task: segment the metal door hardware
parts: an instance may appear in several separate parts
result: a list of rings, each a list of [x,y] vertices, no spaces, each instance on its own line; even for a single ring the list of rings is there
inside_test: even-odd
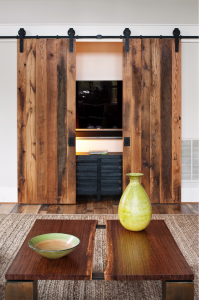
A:
[[[122,33],[125,35],[113,36],[103,36],[100,34],[93,36],[80,36],[76,35],[75,37],[75,32],[73,28],[68,29],[68,35],[66,36],[37,36],[39,35],[33,36],[25,36],[26,33],[23,27],[19,31],[17,36],[0,36],[0,39],[20,39],[20,52],[23,52],[23,39],[69,39],[69,52],[73,52],[73,40],[76,39],[125,39],[125,52],[129,52],[129,39],[175,39],[175,51],[178,52],[179,50],[179,39],[198,39],[199,37],[199,36],[184,36],[180,35],[180,30],[176,27],[173,31],[173,35],[169,36],[161,36],[163,35],[155,36],[141,36],[143,35],[136,36],[132,36],[129,28],[125,28],[124,32]]]
[[[20,53],[23,53],[23,40],[26,34],[26,30],[25,32],[24,28],[20,28],[18,32],[18,34],[20,38]]]
[[[129,38],[131,34],[131,32],[129,28],[125,28],[124,32],[123,33],[125,37],[125,52],[129,52]]]
[[[69,137],[68,140],[68,145],[71,146],[75,146],[75,137]]]
[[[75,34],[75,32],[73,28],[71,28],[68,30],[69,40],[69,52],[72,53],[73,51],[73,41]]]
[[[175,52],[179,52],[179,44],[180,30],[177,28],[176,27],[173,31],[173,34],[175,38]]]
[[[130,146],[130,137],[124,137],[124,146]]]

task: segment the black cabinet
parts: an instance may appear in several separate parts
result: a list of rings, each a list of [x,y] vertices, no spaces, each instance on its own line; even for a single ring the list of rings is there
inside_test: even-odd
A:
[[[118,154],[110,153],[107,155],[88,155],[87,153],[81,154],[77,153],[76,158],[76,191],[77,195],[97,195],[98,202],[101,198],[101,195],[122,195],[122,154]]]

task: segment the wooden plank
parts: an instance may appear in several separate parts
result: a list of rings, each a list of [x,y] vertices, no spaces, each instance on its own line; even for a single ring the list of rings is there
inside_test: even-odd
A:
[[[32,205],[26,205],[25,208],[24,208],[22,213],[25,214],[37,214],[39,211],[41,205],[36,205],[30,204]]]
[[[107,214],[113,214],[113,208],[112,201],[110,198],[107,202],[106,209],[107,207]]]
[[[158,214],[168,214],[168,210],[166,204],[156,204],[156,208],[158,212]]]
[[[182,209],[181,208],[182,214],[186,213],[184,214],[192,214],[193,213],[191,209],[188,204],[182,203],[180,204]]]
[[[107,209],[105,208],[98,208],[94,209],[94,214],[107,214]]]
[[[87,212],[87,204],[86,203],[82,203],[77,205],[76,214],[86,214]]]
[[[150,196],[150,100],[151,78],[151,56],[150,39],[143,39],[142,42],[142,106],[141,123],[142,133],[141,137],[142,149],[142,172],[144,175],[141,179],[142,184],[148,196]]]
[[[16,204],[13,209],[12,209],[10,213],[23,213],[24,208],[25,210],[26,204]]]
[[[93,202],[89,201],[87,203],[87,213],[89,214],[94,212]]]
[[[132,118],[130,126],[131,134],[132,153],[131,154],[131,172],[134,173],[141,173],[142,168],[141,159],[141,118],[141,89],[142,77],[141,72],[142,72],[141,49],[141,39],[134,39],[136,40],[131,39],[132,62],[132,80],[131,84],[132,88],[132,114],[133,118]]]
[[[152,214],[159,214],[158,208],[157,207],[156,208],[157,204],[152,204]]]
[[[24,49],[26,57],[26,120],[27,118],[26,125],[26,167],[27,189],[27,203],[36,203],[36,144],[36,40],[32,39],[28,39],[26,42],[26,46]]]
[[[181,41],[179,41],[179,52],[175,52],[175,42],[173,39],[172,44],[172,202],[177,203],[181,202]]]
[[[56,213],[59,214],[63,214],[64,209],[63,206],[65,205],[59,205]]]
[[[76,146],[76,40],[73,41],[73,51],[71,54],[69,51],[69,40],[67,40],[67,71],[66,69],[67,75],[67,98],[66,96],[67,106],[66,116],[67,122],[66,126],[67,146],[67,170],[66,168],[67,176],[67,198],[63,198],[63,202],[70,204],[76,203]],[[75,137],[75,146],[68,146],[68,137]]]
[[[94,244],[97,221],[93,220],[70,220],[36,220],[33,226],[11,265],[5,276],[7,280],[40,280],[38,279],[47,280],[91,280],[92,278],[93,259],[94,251]],[[67,228],[67,234],[74,235],[80,239],[80,245],[69,254],[61,259],[54,260],[46,259],[45,257],[41,257],[28,246],[28,241],[33,237],[42,234],[53,232],[65,233]]]
[[[1,203],[0,206],[0,214],[4,214],[11,213],[12,209],[15,207],[16,203],[14,204],[9,203],[8,205],[8,203],[6,204]]]
[[[94,209],[98,209],[99,207],[99,209],[103,208],[102,202],[100,201],[96,201],[95,199],[95,202],[93,204]]]
[[[107,244],[107,266],[105,272],[105,280],[183,280],[194,280],[194,275],[177,245],[168,228],[163,220],[152,220],[149,225],[144,231],[136,232],[126,230],[120,223],[119,220],[106,220]]]
[[[187,206],[193,214],[198,214],[198,210],[197,207],[193,207],[195,206],[191,204],[187,204]]]
[[[40,210],[39,208],[38,214],[46,214],[48,210],[50,205],[48,204],[43,204],[42,206],[41,204]]]
[[[150,172],[150,199],[152,203],[160,203],[160,141],[161,137],[160,118],[160,54],[159,39],[151,39],[151,85],[150,108],[150,114],[151,118],[150,123],[150,167],[151,165]]]
[[[47,203],[52,204],[57,204],[58,194],[57,170],[57,40],[53,39],[48,39],[46,47],[47,53]]]
[[[172,172],[172,40],[170,39],[160,39],[161,57],[161,99],[160,97],[161,105],[161,149],[160,182],[160,203],[166,203],[171,202],[172,198],[171,191],[171,186],[172,186],[171,182],[172,178],[171,174]]]
[[[47,214],[56,214],[58,210],[59,205],[50,205],[48,209]]]
[[[129,42],[130,49],[129,53],[125,51],[125,41],[123,41],[123,114],[122,118],[123,126],[123,145],[124,145],[124,138],[129,136],[131,140],[131,123],[133,118],[132,103],[133,100],[132,95],[132,58],[131,43],[132,45],[131,38]],[[126,174],[131,172],[131,160],[132,146],[132,142],[130,139],[130,146],[124,146],[123,147],[123,192],[129,183],[129,179],[126,175]]]
[[[26,179],[26,123],[26,68],[26,45],[27,41],[24,40],[24,52],[22,53],[19,52],[20,42],[18,39],[17,44],[17,150],[18,172],[18,203],[27,203],[27,195],[26,188],[27,190]]]
[[[113,214],[118,214],[118,205],[113,205]]]
[[[46,54],[46,39],[37,39],[36,42],[36,157],[37,179],[37,198],[36,203],[40,203],[43,204],[47,203],[47,68],[46,61],[47,63]]]
[[[173,208],[174,214],[192,214],[192,212],[187,205],[187,204],[182,203],[180,204],[173,204]]]
[[[62,204],[61,206],[60,204],[57,212],[59,214],[76,214],[77,206],[78,205],[68,205],[70,204],[64,205]]]
[[[58,196],[63,198],[63,199],[67,198],[67,166],[66,159],[67,155],[66,150],[67,152],[66,129],[67,124],[66,113],[66,79],[67,81],[66,72],[66,57],[67,41],[60,38],[57,42],[57,97],[58,95],[57,104],[57,169],[58,191]],[[64,201],[60,201],[61,203]]]
[[[168,214],[175,214],[174,210],[173,209],[173,205],[172,204],[168,204],[166,205],[167,207]]]
[[[196,203],[191,202],[193,203],[189,202],[187,203],[190,203],[199,213],[199,202],[194,202]]]

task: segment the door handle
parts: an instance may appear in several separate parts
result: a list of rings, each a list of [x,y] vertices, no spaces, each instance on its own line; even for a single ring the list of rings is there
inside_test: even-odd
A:
[[[75,146],[75,137],[69,137],[68,140],[68,146]]]
[[[124,146],[130,146],[130,137],[124,137]]]

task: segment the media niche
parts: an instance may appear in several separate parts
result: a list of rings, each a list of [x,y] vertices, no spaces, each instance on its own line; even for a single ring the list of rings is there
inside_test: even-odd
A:
[[[76,81],[76,131],[80,133],[76,136],[110,136],[110,131],[112,136],[116,136],[121,135],[122,127],[122,81]]]

